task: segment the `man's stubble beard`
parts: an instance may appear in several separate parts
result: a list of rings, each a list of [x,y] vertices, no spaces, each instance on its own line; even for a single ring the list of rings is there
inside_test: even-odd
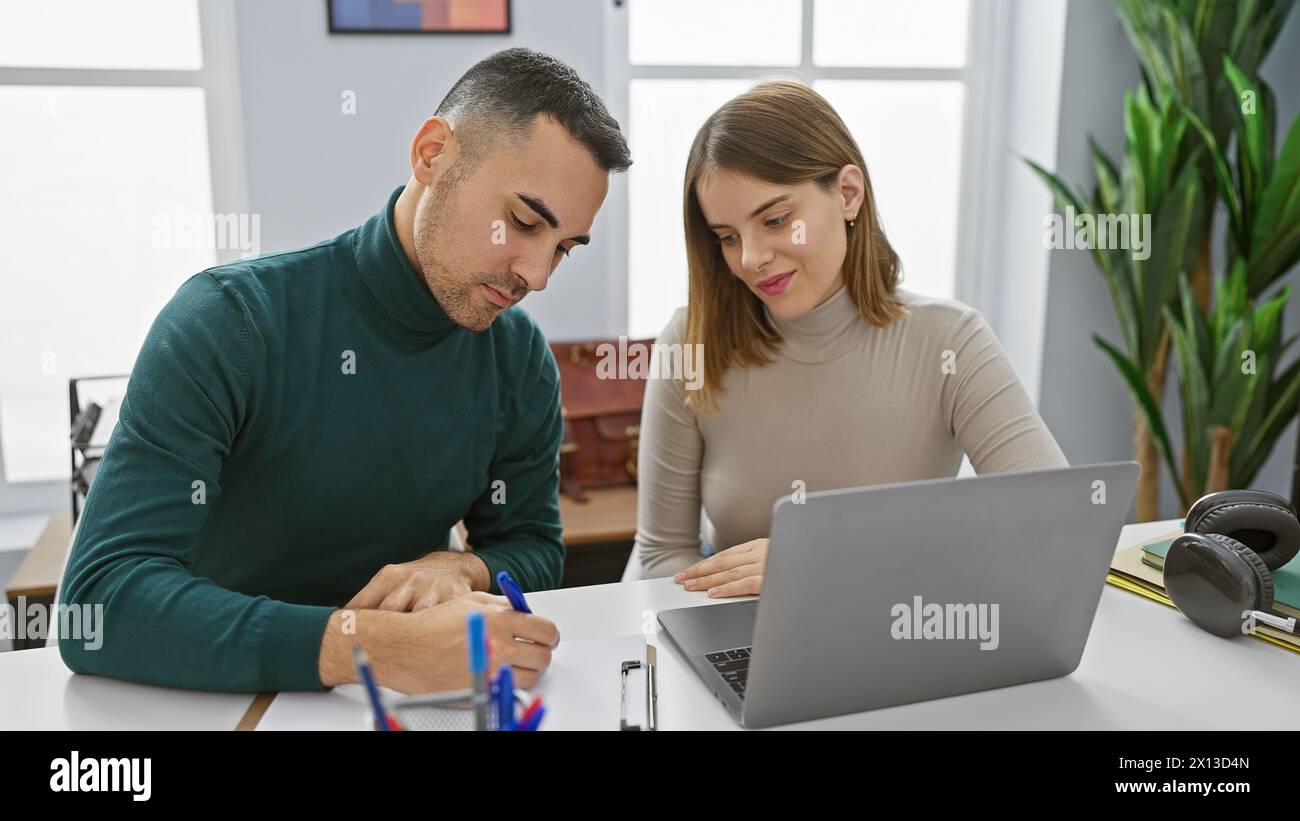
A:
[[[440,263],[439,215],[447,212],[447,207],[454,207],[453,194],[463,174],[453,168],[436,184],[427,207],[430,213],[426,215],[418,208],[415,216],[414,237],[415,252],[424,279],[432,295],[449,318],[459,326],[473,332],[484,332],[492,323],[499,312],[483,305],[476,297],[477,279],[468,275],[459,275]]]

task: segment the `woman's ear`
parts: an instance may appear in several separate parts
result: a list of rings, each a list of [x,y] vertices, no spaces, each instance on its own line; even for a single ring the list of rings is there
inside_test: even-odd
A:
[[[861,169],[857,165],[850,164],[844,166],[839,172],[836,185],[842,199],[842,210],[844,220],[848,221],[855,220],[858,216],[864,200],[865,192],[865,178]]]
[[[446,166],[458,153],[458,142],[449,122],[444,118],[435,116],[426,119],[415,136],[411,148],[411,160],[413,175],[422,185],[430,185],[437,177],[435,170],[439,164]]]

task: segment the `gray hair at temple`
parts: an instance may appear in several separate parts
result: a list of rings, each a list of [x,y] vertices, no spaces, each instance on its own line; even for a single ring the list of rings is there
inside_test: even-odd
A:
[[[563,125],[572,136],[585,147],[604,171],[625,172],[632,163],[628,146],[619,125],[596,93],[570,66],[551,56],[527,48],[517,47],[497,52],[474,65],[454,85],[439,105],[434,114],[446,118],[458,133],[464,145],[466,169],[473,166],[499,138],[521,138],[538,115],[546,115]]]

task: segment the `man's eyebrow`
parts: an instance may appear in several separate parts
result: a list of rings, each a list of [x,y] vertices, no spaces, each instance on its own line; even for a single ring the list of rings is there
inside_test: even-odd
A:
[[[516,192],[516,196],[531,209],[544,219],[552,229],[558,228],[558,220],[546,204],[540,199],[527,194]],[[584,234],[567,239],[578,245],[589,245],[591,238],[589,234]]]
[[[758,216],[758,215],[772,206],[789,199],[790,194],[784,194],[773,198],[763,203],[754,210],[749,216],[750,220]],[[729,227],[721,224],[714,224],[710,223],[707,227],[713,229]]]
[[[558,228],[558,221],[554,214],[546,204],[540,199],[527,194],[516,192],[516,196],[531,209],[546,221],[552,229]]]

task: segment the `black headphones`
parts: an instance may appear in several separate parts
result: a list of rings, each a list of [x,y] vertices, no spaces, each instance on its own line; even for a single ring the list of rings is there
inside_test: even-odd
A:
[[[1296,619],[1273,614],[1274,588],[1271,572],[1290,562],[1300,551],[1300,526],[1294,506],[1280,495],[1258,490],[1228,490],[1205,495],[1188,510],[1184,525],[1185,532],[1174,540],[1164,562],[1164,585],[1175,606],[1197,625],[1210,632],[1227,637],[1243,634],[1252,620],[1289,632],[1296,632]]]

